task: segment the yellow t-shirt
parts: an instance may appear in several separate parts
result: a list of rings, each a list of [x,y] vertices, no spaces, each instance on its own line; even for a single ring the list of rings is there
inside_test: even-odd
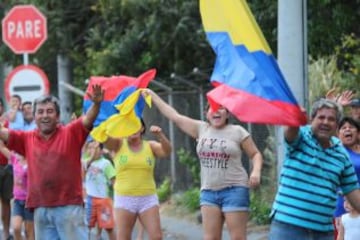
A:
[[[154,194],[156,193],[156,186],[154,178],[155,157],[154,156],[150,146],[147,141],[142,141],[142,149],[138,152],[134,152],[129,148],[127,140],[124,140],[120,149],[117,153],[114,158],[114,162],[116,171],[116,178],[114,188],[116,195],[127,196],[144,196]]]

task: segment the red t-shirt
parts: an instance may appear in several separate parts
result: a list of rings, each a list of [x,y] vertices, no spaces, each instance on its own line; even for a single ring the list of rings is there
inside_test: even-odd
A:
[[[7,165],[8,164],[8,160],[1,152],[0,154],[0,165]],[[4,126],[5,127],[7,128],[8,126],[8,121],[5,121]]]
[[[10,131],[8,145],[9,148],[24,156],[28,162],[28,194],[26,204],[28,208],[47,207],[70,205],[78,205],[83,203],[82,190],[81,167],[80,156],[81,158],[81,149],[89,133],[82,123],[82,117],[65,126],[59,125],[53,135],[47,140],[43,139],[39,134],[39,130],[27,131]]]

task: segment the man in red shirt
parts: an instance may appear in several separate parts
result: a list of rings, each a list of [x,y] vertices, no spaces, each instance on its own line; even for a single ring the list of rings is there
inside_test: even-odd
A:
[[[8,239],[10,235],[9,228],[10,230],[10,225],[11,207],[10,202],[12,197],[13,185],[13,176],[11,167],[8,166],[8,159],[4,155],[0,153],[0,188],[1,210],[1,217],[3,228],[3,235],[4,239]],[[0,97],[0,125],[8,128],[8,122],[5,116],[5,112],[4,103]]]
[[[36,99],[34,103],[34,113],[37,129],[30,131],[21,131],[2,129],[0,131],[0,138],[8,143],[8,148],[17,152],[25,157],[28,162],[28,194],[26,204],[28,208],[34,209],[35,234],[37,239],[86,239],[87,237],[84,219],[82,191],[81,166],[80,157],[81,153],[81,149],[98,114],[103,97],[103,91],[100,86],[94,85],[91,93],[87,93],[93,104],[85,115],[65,125],[60,124],[60,109],[58,99],[52,96],[46,96]]]

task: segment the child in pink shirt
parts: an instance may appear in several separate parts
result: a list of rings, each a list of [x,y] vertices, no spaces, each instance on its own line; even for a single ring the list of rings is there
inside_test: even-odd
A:
[[[22,223],[24,222],[25,227],[26,239],[30,240],[34,240],[34,233],[33,212],[26,208],[25,209],[25,205],[27,194],[27,163],[25,159],[20,155],[14,152],[9,151],[2,141],[0,141],[0,152],[8,158],[8,162],[12,165],[13,169],[14,183],[13,190],[14,200],[12,214],[12,223],[14,230],[14,235],[15,239],[22,239],[21,233]]]

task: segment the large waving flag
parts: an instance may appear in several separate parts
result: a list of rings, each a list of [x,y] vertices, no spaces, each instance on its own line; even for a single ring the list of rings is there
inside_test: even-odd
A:
[[[200,9],[204,28],[206,32],[207,38],[217,56],[211,80],[215,88],[206,94],[211,108],[216,109],[221,105],[225,107],[241,121],[257,123],[296,126],[306,124],[306,116],[302,111],[286,82],[270,49],[245,0],[200,0]]]
[[[151,99],[150,95],[143,99],[141,92],[142,89],[136,89],[130,86],[131,91],[122,92],[119,96],[125,95],[125,97],[121,97],[123,100],[118,104],[114,106],[118,111],[118,113],[112,115],[104,121],[98,126],[93,129],[90,134],[92,138],[99,142],[104,142],[108,137],[119,138],[127,137],[139,131],[142,125],[140,120],[143,108],[144,107],[143,102],[146,102],[149,107],[151,107]],[[139,103],[143,104],[140,107],[141,111],[135,106]]]
[[[91,77],[88,85],[87,92],[91,92],[92,86],[96,84],[101,85],[104,90],[104,99],[101,104],[100,111],[94,123],[94,130],[97,129],[97,136],[103,137],[103,132],[99,133],[98,125],[101,129],[105,130],[104,126],[110,126],[111,126],[111,133],[114,132],[118,133],[116,126],[117,126],[123,130],[125,125],[136,127],[129,128],[130,130],[126,132],[122,132],[123,136],[127,136],[129,135],[141,127],[139,117],[140,119],[145,105],[145,101],[139,93],[138,89],[145,88],[148,86],[149,82],[155,78],[156,73],[156,69],[151,69],[142,74],[138,78],[123,75],[119,76],[105,77],[99,76]],[[120,109],[126,109],[127,114],[121,112],[122,116],[126,115],[133,114],[131,118],[123,117],[123,121],[119,121],[119,118],[116,118],[116,125],[110,123],[111,120],[104,125],[103,123],[110,118],[114,119],[115,115],[119,115]],[[83,112],[87,112],[92,103],[86,94],[83,103]],[[110,132],[106,127],[106,131]]]

